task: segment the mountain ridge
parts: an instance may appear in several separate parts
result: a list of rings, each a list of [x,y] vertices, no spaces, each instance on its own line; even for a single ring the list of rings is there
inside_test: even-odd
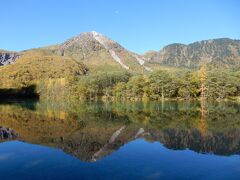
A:
[[[183,67],[192,68],[201,66],[203,64],[211,64],[222,67],[229,67],[233,66],[240,65],[240,40],[235,40],[228,38],[220,38],[216,39],[205,40],[199,41],[188,44],[184,44],[178,43],[170,44],[158,51],[145,53],[143,56],[147,58],[149,62],[178,67]]]
[[[195,68],[200,66],[203,64],[211,64],[215,66],[226,67],[230,68],[237,65],[240,65],[240,40],[227,38],[221,38],[198,41],[189,44],[175,43],[167,45],[158,51],[149,51],[142,55],[138,54],[127,49],[122,46],[117,42],[100,33],[95,31],[81,33],[71,38],[60,44],[17,52],[6,51],[0,50],[0,66],[2,66],[14,63],[23,53],[35,50],[43,51],[49,55],[69,56],[78,62],[82,62],[94,70],[124,70],[132,72],[144,72],[151,71],[159,66],[181,67],[188,68]]]

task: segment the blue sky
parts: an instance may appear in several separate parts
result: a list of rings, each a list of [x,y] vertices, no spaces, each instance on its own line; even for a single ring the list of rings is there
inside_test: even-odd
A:
[[[40,47],[52,44],[60,43],[73,36],[83,32],[95,30],[104,34],[131,50],[140,53],[150,50],[158,50],[171,43],[190,43],[199,40],[226,37],[236,39],[240,39],[240,0],[1,0],[0,20],[0,49],[17,50],[23,50],[35,47]]]

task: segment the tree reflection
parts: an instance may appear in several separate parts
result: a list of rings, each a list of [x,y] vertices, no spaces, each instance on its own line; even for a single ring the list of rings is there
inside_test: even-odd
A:
[[[18,139],[32,143],[60,148],[84,161],[95,161],[109,155],[118,149],[123,145],[137,138],[144,138],[148,141],[158,141],[168,148],[175,149],[185,149],[187,148],[200,153],[213,153],[221,155],[227,155],[238,154],[240,150],[240,104],[226,103],[188,102],[175,102],[165,101],[164,104],[155,102],[135,103],[104,103],[89,103],[82,104],[76,103],[66,104],[68,103],[57,104],[45,102],[37,102],[34,109],[28,109],[27,106],[20,106],[17,104],[0,104],[0,126],[7,127],[13,129],[20,134]]]

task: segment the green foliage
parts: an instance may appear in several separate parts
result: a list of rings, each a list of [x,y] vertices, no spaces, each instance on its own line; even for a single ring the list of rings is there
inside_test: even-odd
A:
[[[174,71],[160,70],[156,71],[144,76],[135,76],[131,78],[127,83],[120,83],[115,85],[113,89],[113,95],[115,99],[126,100],[160,100],[172,98],[190,99],[197,98],[201,97],[201,93],[204,92],[207,99],[226,99],[231,97],[235,97],[239,96],[240,92],[240,81],[239,70],[231,71],[233,70],[224,71],[222,70],[212,69],[204,71],[204,91],[202,91],[203,87],[202,85],[203,81],[203,74],[202,70],[198,71]]]
[[[234,73],[221,70],[219,71],[213,71],[209,73],[209,75],[207,85],[208,91],[207,89],[207,94],[208,98],[215,99],[222,99],[227,98],[233,96],[238,96],[240,91],[239,92],[240,82],[240,78]]]
[[[128,82],[124,84],[122,83],[116,85],[113,89],[113,95],[115,95],[116,99],[133,100],[160,100],[166,98],[170,98],[177,97],[178,90],[183,86],[184,82],[181,81],[174,76],[175,73],[170,72],[165,70],[159,70],[144,76],[143,75],[139,76],[132,77]]]
[[[95,100],[99,98],[97,97],[103,97],[107,98],[112,96],[112,87],[116,84],[120,82],[126,82],[130,79],[130,74],[126,72],[118,71],[114,72],[100,72],[92,74],[89,74],[85,76],[80,77],[78,81],[74,90],[74,96],[78,98],[78,99],[89,100]]]

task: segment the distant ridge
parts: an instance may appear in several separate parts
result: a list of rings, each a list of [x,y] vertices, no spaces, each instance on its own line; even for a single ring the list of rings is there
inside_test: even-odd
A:
[[[218,39],[206,40],[192,43],[188,45],[180,44],[176,43],[165,46],[164,48],[157,52],[148,52],[143,56],[148,59],[149,62],[153,63],[157,63],[163,65],[178,67],[186,67],[190,68],[197,67],[201,65],[206,63],[218,66],[225,67],[230,67],[240,65],[240,40],[234,40],[227,38],[222,38]]]

